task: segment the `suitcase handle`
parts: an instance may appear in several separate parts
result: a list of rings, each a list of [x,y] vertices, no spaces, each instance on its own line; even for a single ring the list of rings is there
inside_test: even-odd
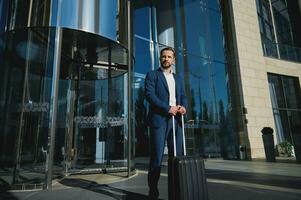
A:
[[[186,149],[185,138],[185,134],[184,119],[184,115],[181,115],[182,131],[183,144],[184,156],[186,156]],[[176,156],[176,143],[175,134],[176,136],[175,131],[175,118],[176,117],[172,116],[173,128],[173,136],[174,152],[174,156]]]

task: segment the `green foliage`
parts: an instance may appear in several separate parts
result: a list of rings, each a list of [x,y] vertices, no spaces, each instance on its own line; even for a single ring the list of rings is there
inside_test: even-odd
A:
[[[286,140],[280,143],[279,144],[279,154],[283,154],[288,156],[292,156],[293,148],[293,147],[291,143],[288,141]]]

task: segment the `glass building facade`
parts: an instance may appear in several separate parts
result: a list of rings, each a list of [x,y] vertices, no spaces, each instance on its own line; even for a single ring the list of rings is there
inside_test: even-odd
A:
[[[207,1],[178,0],[174,1],[138,1],[134,6],[134,20],[135,64],[134,66],[135,72],[133,80],[134,84],[135,126],[137,142],[136,150],[136,154],[147,155],[148,135],[145,116],[148,108],[143,96],[144,90],[144,78],[147,72],[159,67],[159,50],[166,46],[174,47],[176,51],[176,58],[175,71],[183,77],[185,84],[185,88],[189,101],[186,126],[187,134],[187,149],[189,154],[199,154],[205,156],[232,158],[236,156],[237,142],[237,137],[232,128],[232,120],[229,108],[227,62],[225,58],[225,51],[221,8],[218,1]]]
[[[300,39],[301,29],[298,23],[299,20],[301,20],[300,1],[296,0],[288,1],[290,0],[256,0],[257,11],[261,36],[262,44],[264,55],[272,57],[291,61],[300,62],[301,60],[301,41]]]
[[[147,72],[159,67],[159,50],[167,45],[176,49],[176,63],[173,69],[185,80],[185,88],[189,101],[187,120],[185,124],[187,136],[186,140],[188,155],[196,154],[209,157],[238,158],[238,139],[233,127],[234,122],[230,107],[231,100],[229,88],[228,65],[226,57],[222,10],[218,0],[177,0],[155,1],[141,0],[133,1],[119,0],[73,0],[38,0],[26,1],[20,0],[8,1],[0,0],[0,7],[0,61],[1,65],[0,70],[0,160],[1,180],[11,187],[51,187],[51,180],[56,176],[73,173],[130,170],[134,168],[134,158],[138,156],[148,156],[149,134],[146,123],[147,103],[144,97],[144,79]]]

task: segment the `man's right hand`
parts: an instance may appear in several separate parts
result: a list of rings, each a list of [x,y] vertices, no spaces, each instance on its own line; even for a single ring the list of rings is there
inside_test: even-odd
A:
[[[176,115],[178,111],[178,107],[176,106],[171,106],[168,113],[174,116]]]

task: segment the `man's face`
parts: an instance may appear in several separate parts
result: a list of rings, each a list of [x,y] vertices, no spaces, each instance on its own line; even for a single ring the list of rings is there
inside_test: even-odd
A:
[[[161,65],[162,68],[167,69],[171,67],[172,65],[173,63],[174,65],[174,56],[173,52],[169,50],[164,50],[166,51],[163,51],[160,57],[160,61]]]

